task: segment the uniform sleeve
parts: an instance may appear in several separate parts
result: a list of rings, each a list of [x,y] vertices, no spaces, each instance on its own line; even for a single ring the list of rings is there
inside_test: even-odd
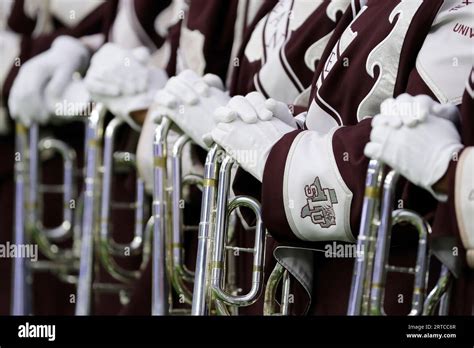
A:
[[[461,108],[461,129],[462,141],[466,148],[460,154],[457,160],[453,160],[450,165],[446,175],[449,189],[447,202],[439,204],[437,209],[433,226],[433,238],[440,238],[446,237],[455,239],[460,247],[463,246],[467,250],[466,257],[467,262],[470,267],[474,269],[474,175],[474,117],[474,68],[466,85],[466,90],[463,97],[463,102]]]
[[[365,120],[354,126],[336,128],[325,134],[309,130],[290,133],[281,139],[272,150],[266,164],[263,181],[263,212],[266,225],[278,239],[289,241],[296,239],[313,242],[331,240],[355,242],[353,232],[359,221],[364,187],[364,180],[368,162],[363,153],[364,147],[370,133],[370,120]]]
[[[358,231],[368,162],[363,153],[371,131],[370,119],[364,119],[356,125],[332,126],[323,132],[315,128],[286,136],[274,146],[267,161],[263,179],[262,199],[264,220],[266,225],[276,237],[285,240],[321,241],[332,240],[353,242]],[[430,95],[441,102],[460,104],[464,88],[465,79],[472,65],[472,46],[470,40],[455,30],[456,23],[469,23],[469,8],[454,14],[450,9],[449,4],[444,4],[432,24],[412,64],[404,64],[404,74],[408,78],[397,81],[396,96],[402,93]],[[407,184],[403,189],[403,200],[406,208],[413,208],[426,217],[428,212],[432,214],[436,203],[419,188]],[[314,102],[307,113],[318,116],[320,112],[314,108]],[[358,108],[348,101],[347,109]],[[350,90],[345,93],[350,96]]]
[[[472,268],[474,268],[474,190],[474,147],[468,147],[461,155],[456,169],[455,180],[451,194],[454,199],[454,205],[456,218],[462,242],[467,251],[466,257],[468,265]]]

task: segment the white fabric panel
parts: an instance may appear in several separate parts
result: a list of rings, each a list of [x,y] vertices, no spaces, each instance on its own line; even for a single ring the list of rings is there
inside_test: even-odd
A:
[[[255,81],[255,85],[258,91],[263,92],[259,87],[262,87],[265,92],[274,99],[284,102],[288,104],[292,104],[300,93],[287,72],[291,72],[291,66],[279,58],[284,55],[283,48],[281,54],[273,54],[267,62],[258,73],[260,84]],[[283,65],[284,64],[286,65],[286,70]],[[255,79],[258,77],[255,74]],[[295,81],[297,81],[296,77]]]
[[[110,32],[110,39],[109,41],[117,44],[126,49],[132,49],[137,47],[144,46],[150,49],[153,53],[157,48],[153,41],[142,26],[138,19],[133,0],[120,0],[118,12]]]
[[[179,46],[177,53],[177,62],[176,73],[177,75],[185,70],[189,69],[201,76],[204,74],[206,63],[204,53],[205,36],[199,30],[190,30],[186,27],[181,27]]]
[[[5,80],[14,62],[14,59],[19,56],[20,52],[20,45],[21,39],[20,35],[7,31],[0,31],[0,62],[1,60],[0,69],[0,86],[3,86]]]
[[[327,134],[322,136],[315,132],[309,131],[302,132],[295,138],[287,158],[284,175],[283,192],[284,204],[286,216],[293,233],[299,238],[306,241],[326,241],[333,240],[351,242],[355,241],[350,228],[350,208],[353,195],[344,182],[338,170],[332,148],[332,138],[336,128]]]
[[[325,111],[316,103],[314,99],[313,99],[310,106],[306,119],[306,127],[310,130],[315,131],[321,134],[325,134],[335,128],[339,126],[335,119]]]
[[[104,0],[50,0],[50,8],[51,14],[65,25],[69,27],[73,27],[77,25],[86,17],[90,14],[101,5],[104,3]]]
[[[470,267],[474,269],[474,147],[470,147],[463,152],[460,159],[457,167],[455,185],[455,201],[456,215],[461,236],[461,238],[465,247],[468,251],[468,262]]]
[[[472,40],[474,33],[474,19],[472,6],[464,6],[459,0],[446,0],[440,9],[433,23],[431,30],[424,43],[417,58],[416,66],[419,74],[441,103],[447,103],[460,104],[464,90],[462,84],[459,84],[469,73],[474,62],[474,50]]]
[[[184,0],[173,0],[170,6],[169,6],[160,13],[155,20],[154,24],[156,32],[162,37],[166,37],[168,33],[168,29],[172,26],[179,22],[179,20],[183,18],[188,6]]]

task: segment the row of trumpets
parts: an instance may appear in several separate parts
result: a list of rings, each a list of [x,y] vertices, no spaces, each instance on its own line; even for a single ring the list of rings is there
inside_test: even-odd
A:
[[[90,116],[85,119],[85,164],[83,170],[77,169],[75,151],[64,142],[48,137],[40,139],[39,125],[33,124],[28,129],[18,123],[16,129],[16,148],[22,159],[15,164],[15,243],[36,243],[45,259],[35,263],[19,257],[14,261],[12,315],[32,315],[32,273],[42,271],[52,272],[63,281],[77,286],[76,315],[94,314],[93,295],[99,292],[128,295],[134,282],[141,276],[148,263],[152,262],[152,315],[188,314],[197,315],[236,315],[239,308],[253,304],[264,294],[264,315],[287,315],[289,310],[290,275],[279,263],[274,269],[265,285],[264,280],[266,232],[262,219],[260,202],[249,196],[230,197],[231,176],[236,167],[236,162],[217,145],[211,147],[206,158],[203,177],[196,174],[182,175],[182,150],[193,141],[183,133],[168,152],[170,128],[177,128],[169,118],[163,116],[156,128],[154,147],[154,182],[151,209],[146,196],[143,180],[137,175],[135,200],[131,202],[113,202],[112,193],[114,174],[136,171],[135,154],[116,150],[114,146],[117,130],[128,125],[115,117],[105,126],[106,108],[98,103]],[[433,314],[436,309],[442,314],[447,314],[451,275],[444,265],[437,285],[430,294],[426,294],[430,256],[428,242],[430,227],[415,211],[394,210],[394,194],[398,176],[393,170],[386,175],[383,164],[371,160],[369,167],[357,250],[363,251],[355,261],[348,315],[384,315],[383,300],[387,272],[404,272],[414,275],[414,284],[411,315]],[[388,265],[391,231],[395,224],[412,224],[418,233],[419,243],[416,264],[413,268]],[[196,185],[202,192],[200,226],[184,226],[181,204],[184,186]],[[134,210],[135,222],[130,243],[119,243],[114,240],[110,222],[112,209]],[[41,184],[41,154],[48,151],[58,153],[63,161],[63,182],[57,186]],[[48,192],[63,194],[63,222],[53,228],[44,228],[41,218],[44,208],[42,195]],[[254,245],[250,248],[236,246],[236,212],[241,208],[251,209],[256,218],[256,225],[243,231],[253,234]],[[252,269],[237,271],[251,273],[251,283],[246,294],[236,284],[236,251],[252,254]],[[184,261],[184,233],[196,233],[198,245],[195,271],[188,270]],[[120,266],[116,259],[131,255],[142,255],[138,269],[130,270]],[[101,283],[98,274],[99,267],[103,267],[117,282]],[[176,308],[176,294],[188,305],[188,309]],[[82,193],[78,195],[76,178],[82,181]],[[59,242],[70,241],[71,248],[61,248]],[[281,283],[281,300],[277,302],[277,290]],[[69,202],[76,199],[78,203],[72,210]]]

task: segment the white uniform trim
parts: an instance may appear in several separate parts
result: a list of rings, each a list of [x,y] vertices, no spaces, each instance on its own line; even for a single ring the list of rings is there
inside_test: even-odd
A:
[[[51,13],[55,18],[59,20],[65,25],[69,27],[73,27],[77,25],[106,1],[102,0],[70,0],[66,1],[62,0],[50,0],[50,9]]]
[[[474,4],[469,6],[460,6],[461,1],[446,0],[440,9],[433,23],[429,34],[426,38],[424,43],[418,55],[416,63],[416,69],[423,80],[432,91],[441,103],[445,103],[460,104],[464,90],[463,85],[458,83],[468,75],[474,62],[473,47],[472,49],[473,42],[471,36],[474,30],[474,23],[473,16]]]
[[[455,181],[455,210],[461,237],[463,244],[467,251],[467,255],[468,263],[471,268],[474,268],[474,175],[474,147],[470,147],[463,152],[461,156],[457,167]]]
[[[312,131],[306,131],[299,134],[293,142],[288,155],[285,168],[283,187],[283,194],[285,213],[289,224],[293,232],[299,239],[307,241],[323,241],[334,240],[350,242],[355,242],[350,226],[350,210],[353,194],[346,185],[338,170],[333,152],[332,143],[333,134],[339,128],[334,128],[324,136]]]

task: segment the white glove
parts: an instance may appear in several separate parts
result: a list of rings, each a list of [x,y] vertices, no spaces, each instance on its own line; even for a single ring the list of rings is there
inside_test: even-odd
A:
[[[266,161],[273,146],[286,134],[296,129],[290,126],[274,116],[271,120],[263,121],[259,120],[254,123],[247,123],[238,118],[231,122],[220,122],[212,131],[212,140],[224,148],[228,154],[232,156],[244,170],[248,172],[261,182],[262,180]],[[219,111],[215,113],[216,121],[220,120],[222,116]]]
[[[440,104],[427,95],[422,95],[412,96],[406,93],[394,98],[389,98],[382,102],[380,109],[380,115],[387,115],[398,116],[391,119],[386,119],[396,127],[403,125],[410,127],[415,127],[419,122],[424,122],[429,115],[433,114],[439,117],[447,119],[456,124],[459,123],[460,116],[456,107],[451,104]]]
[[[213,112],[219,107],[227,104],[230,98],[224,90],[224,86],[218,77],[214,75],[206,75],[201,78],[194,72],[190,70],[185,70],[177,76],[170,78],[164,89],[159,91],[155,97],[156,106],[153,111],[155,121],[159,121],[160,116],[167,116],[185,133],[197,144],[203,148],[207,148],[206,144],[203,139],[205,135],[210,133],[215,126],[215,122],[213,116]]]
[[[287,104],[283,103],[271,98],[266,100],[262,94],[258,92],[251,92],[244,97],[242,96],[236,96],[232,98],[226,106],[218,108],[215,113],[215,117],[218,122],[231,122],[238,118],[239,118],[246,123],[254,123],[258,121],[268,121],[274,117],[279,119],[293,128],[298,128],[297,123]]]
[[[15,80],[10,93],[8,104],[12,118],[28,126],[34,121],[44,124],[48,121],[50,115],[54,112],[56,104],[61,102],[63,92],[68,84],[71,83],[74,72],[81,71],[85,69],[89,59],[89,52],[85,46],[78,40],[74,38],[66,36],[59,36],[53,43],[51,47],[48,51],[42,53],[28,61],[22,66]]]
[[[85,80],[86,86],[90,93],[104,96],[115,97],[122,95],[135,95],[143,92],[147,89],[148,81],[148,69],[146,65],[150,55],[149,51],[144,47],[140,47],[133,50],[123,48],[116,44],[111,43],[107,43],[93,55],[90,66],[86,75]]]
[[[366,156],[382,161],[398,172],[408,180],[432,193],[438,200],[445,201],[447,196],[434,193],[432,186],[442,178],[446,171],[450,162],[463,146],[460,141],[460,135],[452,122],[433,115],[428,115],[424,121],[413,127],[404,126],[399,115],[376,115],[372,121],[372,129],[369,142],[366,146],[364,152]]]
[[[140,129],[131,116],[132,111],[147,110],[153,102],[153,97],[158,89],[162,88],[167,80],[167,74],[163,69],[159,69],[152,67],[146,65],[150,57],[150,53],[145,47],[141,47],[131,50],[124,49],[115,44],[108,43],[101,48],[91,59],[91,65],[84,80],[86,87],[95,101],[103,103],[115,116],[125,120],[133,129]]]

